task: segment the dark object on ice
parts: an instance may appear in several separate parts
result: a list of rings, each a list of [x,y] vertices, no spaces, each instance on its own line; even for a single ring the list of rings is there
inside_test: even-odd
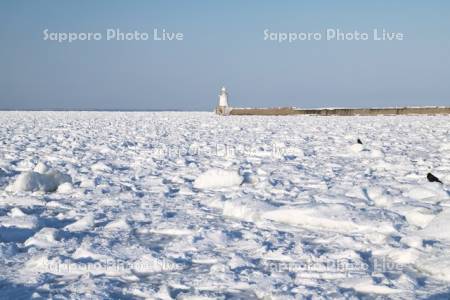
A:
[[[427,176],[428,181],[431,182],[438,182],[442,184],[442,182],[438,179],[440,178],[438,178],[431,173],[428,173]]]
[[[357,141],[357,143],[362,145],[363,144],[361,140],[358,138]]]

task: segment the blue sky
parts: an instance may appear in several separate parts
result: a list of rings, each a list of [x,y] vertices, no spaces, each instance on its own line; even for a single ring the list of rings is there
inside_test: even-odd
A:
[[[44,0],[40,1],[1,0],[0,7],[0,109],[157,109],[212,110],[216,104],[219,89],[223,84],[230,90],[230,104],[237,106],[296,106],[300,107],[345,106],[353,107],[423,105],[450,105],[450,2],[442,1],[302,1],[84,1]],[[376,28],[405,33],[404,41],[301,41],[290,43],[264,41],[264,30],[268,29],[272,32],[323,32],[328,28],[338,28],[344,31],[371,32]],[[118,28],[124,32],[137,30],[150,33],[151,41],[81,41],[61,43],[43,40],[43,30],[47,29],[51,32],[100,32],[104,35],[107,28]],[[153,28],[184,33],[183,41],[152,41]]]

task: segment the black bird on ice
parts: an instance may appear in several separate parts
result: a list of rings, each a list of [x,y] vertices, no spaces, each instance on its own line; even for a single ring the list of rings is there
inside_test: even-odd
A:
[[[427,176],[428,181],[431,182],[438,182],[442,184],[442,181],[431,173],[428,173]]]

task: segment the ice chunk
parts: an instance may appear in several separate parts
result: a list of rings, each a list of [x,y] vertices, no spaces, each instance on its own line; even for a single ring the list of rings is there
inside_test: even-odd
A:
[[[436,256],[432,256],[429,254],[424,255],[421,259],[416,262],[416,267],[420,270],[424,271],[426,273],[430,274],[434,277],[438,279],[450,282],[450,255],[447,253],[442,253]]]
[[[0,218],[0,226],[9,228],[12,227],[26,229],[32,229],[37,227],[38,223],[38,218],[35,216],[26,214],[23,212],[18,208],[13,208],[9,213],[8,215],[1,217]]]
[[[107,173],[112,171],[112,168],[109,166],[102,162],[97,162],[91,166],[91,170],[95,172],[105,172]]]
[[[442,212],[432,219],[426,227],[422,230],[418,232],[421,237],[429,238],[434,239],[441,241],[443,240],[450,241],[449,229],[450,227],[450,208],[445,208]]]
[[[94,225],[94,216],[93,214],[89,214],[87,215],[75,222],[66,226],[65,229],[69,231],[75,232],[82,231],[90,230]]]
[[[161,228],[159,229],[154,229],[150,231],[150,232],[158,234],[173,236],[185,236],[192,235],[194,231],[190,230],[181,228]]]
[[[28,247],[29,246],[34,246],[40,248],[49,248],[53,246],[55,246],[59,243],[55,240],[55,235],[57,231],[55,228],[51,228],[45,227],[31,237],[27,240],[25,241],[24,245]]]
[[[409,224],[410,224],[423,228],[427,226],[435,217],[435,215],[425,208],[421,207],[401,206],[400,205],[399,213],[400,213],[405,216]]]
[[[59,185],[68,182],[70,183],[72,180],[70,176],[62,173],[58,171],[51,171],[45,174],[43,174],[36,172],[33,171],[29,172],[25,172],[20,174],[12,185],[8,186],[8,190],[14,192],[20,192],[29,191],[34,192],[36,191],[53,192],[57,190]]]
[[[262,214],[262,218],[265,219],[289,224],[299,226],[310,229],[322,230],[340,232],[368,232],[391,233],[396,231],[390,222],[377,220],[377,224],[375,227],[372,219],[360,213],[349,205],[335,204],[317,204],[312,206],[292,207],[284,207],[271,211],[266,212]]]
[[[32,171],[37,172],[43,174],[49,171],[49,167],[46,163],[42,162],[39,162]]]
[[[448,198],[449,196],[445,190],[443,190],[442,185],[438,183],[428,183],[421,186],[415,186],[410,189],[406,194],[411,198],[417,200],[422,200],[430,198]]]
[[[262,201],[252,199],[251,197],[245,197],[237,199],[228,200],[223,203],[223,214],[226,216],[251,222],[255,222],[260,220],[261,214],[274,208],[273,206],[269,205]]]
[[[210,189],[228,187],[236,186],[240,185],[243,181],[243,177],[239,175],[236,171],[232,171],[221,169],[210,169],[199,176],[194,182],[194,187],[200,189]]]
[[[358,292],[362,293],[371,294],[388,294],[401,293],[402,291],[403,290],[393,288],[383,285],[378,285],[374,283],[372,279],[368,278],[354,278],[356,279],[351,279],[347,280],[341,284],[341,287],[347,288],[351,288]]]
[[[163,258],[157,258],[149,254],[145,254],[133,263],[133,272],[140,275],[148,275],[153,273],[166,272],[174,271],[179,270],[181,266],[169,259]]]
[[[57,191],[59,193],[69,193],[73,191],[73,187],[71,183],[69,182],[65,182],[58,186]]]
[[[354,144],[349,147],[350,151],[355,152],[353,153],[358,153],[364,150],[364,146],[360,144]]]
[[[115,220],[107,224],[105,227],[106,230],[115,231],[129,231],[131,227],[130,226],[126,220],[126,219],[121,218],[116,220]]]
[[[367,194],[368,198],[374,202],[375,206],[380,207],[389,207],[392,205],[393,199],[380,187],[376,186],[372,186],[368,188],[367,189]]]
[[[95,260],[102,260],[106,261],[109,257],[104,255],[98,254],[94,252],[93,252],[88,243],[84,242],[83,243],[80,247],[79,246],[76,250],[72,255],[72,258],[77,259],[89,258]]]

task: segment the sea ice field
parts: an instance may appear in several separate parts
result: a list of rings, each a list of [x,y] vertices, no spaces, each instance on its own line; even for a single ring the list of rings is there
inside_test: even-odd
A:
[[[450,299],[450,116],[319,117],[315,116],[218,116],[211,112],[15,112],[0,112],[0,299],[362,299]],[[430,182],[426,177],[430,172],[441,181]]]

